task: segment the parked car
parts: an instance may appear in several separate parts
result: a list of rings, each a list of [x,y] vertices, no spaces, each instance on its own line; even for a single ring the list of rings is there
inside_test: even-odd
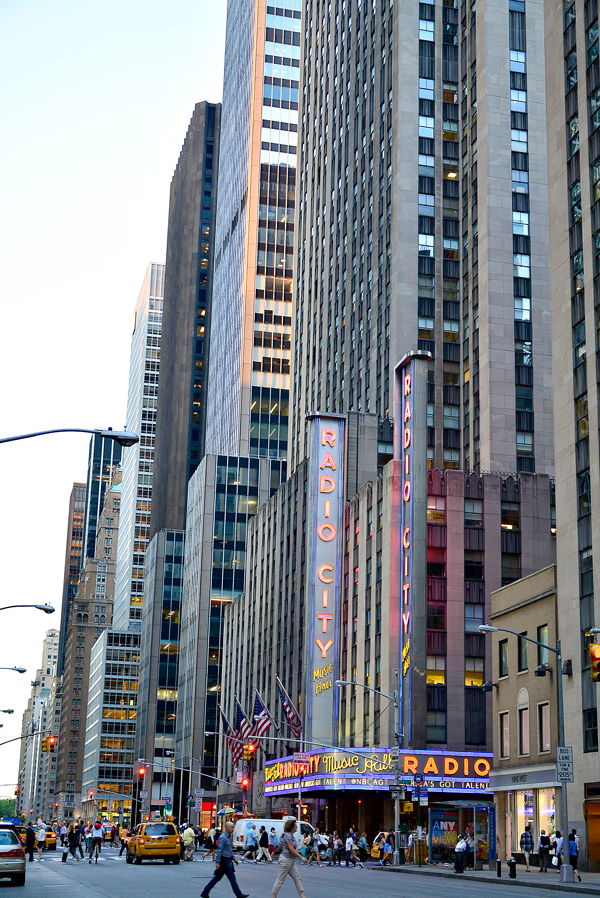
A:
[[[126,863],[132,863],[141,864],[143,859],[161,859],[166,863],[179,864],[181,839],[174,823],[150,822],[138,825],[131,834],[127,843]]]
[[[15,826],[11,825],[0,825],[0,878],[10,878],[12,884],[16,886],[25,886],[26,857],[24,849],[17,834]]]
[[[244,818],[236,820],[233,836],[233,846],[234,850],[246,851],[246,841],[248,832],[255,824],[257,839],[261,826],[264,826],[268,834],[273,827],[278,839],[282,837],[284,823],[288,820],[297,818],[287,817],[282,818]],[[302,821],[298,825],[297,835],[299,834],[303,837],[308,833],[314,832],[314,827],[309,823]]]
[[[387,832],[379,832],[375,837],[372,843],[370,852],[371,858],[376,860],[382,858],[383,853],[383,849],[387,835]]]

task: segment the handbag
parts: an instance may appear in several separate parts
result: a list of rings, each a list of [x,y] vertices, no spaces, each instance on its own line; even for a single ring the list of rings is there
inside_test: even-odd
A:
[[[552,858],[552,865],[554,866],[558,866],[558,856],[554,855]]]

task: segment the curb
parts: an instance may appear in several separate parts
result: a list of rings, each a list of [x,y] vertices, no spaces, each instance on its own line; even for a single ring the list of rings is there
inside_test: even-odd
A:
[[[587,887],[582,884],[568,884],[533,882],[528,882],[516,879],[502,878],[491,876],[472,876],[465,872],[461,875],[464,879],[473,883],[479,882],[488,884],[509,885],[520,887],[572,892],[596,895],[600,895],[600,885],[596,887]],[[373,869],[395,874],[422,875],[455,879],[458,874],[454,873],[429,870],[421,868],[413,869],[406,869],[385,868],[380,866]]]

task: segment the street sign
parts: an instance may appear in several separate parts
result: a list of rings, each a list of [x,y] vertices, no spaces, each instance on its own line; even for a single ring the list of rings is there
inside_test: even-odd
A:
[[[164,798],[165,804],[171,804],[172,798],[170,797],[166,797]]]
[[[148,796],[148,792],[145,790],[141,790],[139,793],[139,797],[142,799],[146,799]]]
[[[202,811],[202,799],[200,798],[195,801],[194,809],[198,812]]]
[[[414,774],[413,779],[414,783],[418,785],[422,783],[423,781],[423,775],[421,774]]]
[[[562,746],[557,746],[557,762],[567,762],[573,763],[573,751],[572,747]]]
[[[310,753],[306,752],[294,752],[293,759],[294,763],[305,764],[310,764]]]
[[[197,800],[197,798],[201,798],[204,796],[205,790],[203,789],[196,789],[194,793],[194,796]]]
[[[428,804],[428,794],[426,793],[427,794],[422,794],[419,799],[419,802],[421,806],[427,806]]]
[[[187,802],[187,807],[190,808],[194,807],[195,803],[193,797],[190,801],[189,798]]]
[[[399,759],[400,755],[399,748],[391,748],[390,751],[390,757],[392,761],[397,762]]]
[[[557,761],[556,768],[557,766],[557,778],[559,782],[574,782],[574,774],[573,763],[568,761]]]
[[[188,802],[194,800],[194,795],[192,794],[188,794]]]
[[[391,791],[391,798],[394,800],[399,800],[403,799],[404,795],[404,793],[393,789]]]

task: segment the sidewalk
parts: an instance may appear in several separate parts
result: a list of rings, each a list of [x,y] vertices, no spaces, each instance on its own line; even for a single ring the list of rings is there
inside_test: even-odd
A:
[[[372,869],[400,875],[421,875],[436,876],[457,879],[461,876],[464,880],[527,887],[600,895],[600,873],[582,873],[582,883],[560,883],[558,873],[550,870],[545,874],[539,872],[536,868],[532,867],[528,874],[524,865],[517,865],[516,872],[516,879],[509,879],[509,871],[506,861],[502,861],[502,878],[497,877],[495,867],[493,871],[485,869],[478,871],[469,870],[460,875],[455,873],[452,866],[438,865],[424,865],[420,868],[414,865],[407,865],[397,868],[369,865]]]

